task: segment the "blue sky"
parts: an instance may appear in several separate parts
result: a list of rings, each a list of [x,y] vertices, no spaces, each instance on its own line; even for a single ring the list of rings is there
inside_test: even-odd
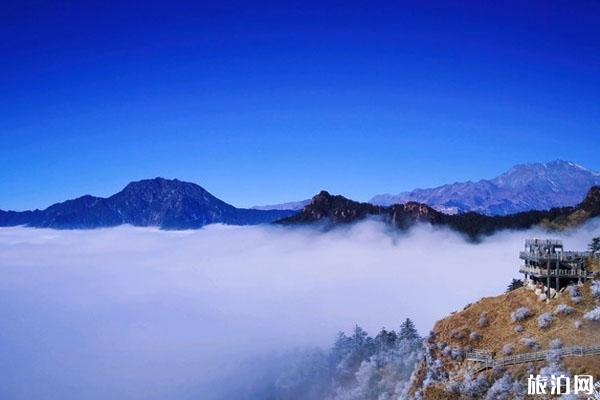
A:
[[[600,84],[600,4],[596,2],[425,2],[259,2],[126,2],[49,2],[5,2],[0,20],[0,136],[0,209],[43,208],[54,202],[84,194],[109,195],[121,189],[128,181],[158,176],[194,181],[233,205],[247,206],[308,198],[322,189],[364,201],[377,193],[399,191],[457,181],[493,177],[516,163],[567,159],[599,171]]]

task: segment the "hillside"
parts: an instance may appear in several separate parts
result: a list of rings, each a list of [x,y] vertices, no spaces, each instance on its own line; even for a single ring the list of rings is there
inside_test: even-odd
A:
[[[426,204],[437,210],[450,214],[473,212],[488,215],[506,215],[533,210],[548,210],[554,208],[573,206],[580,203],[590,188],[600,184],[600,173],[583,167],[571,162],[558,160],[546,163],[536,163],[516,165],[504,173],[492,179],[486,179],[475,182],[460,182],[427,189],[419,189],[394,195],[390,194],[375,195],[370,201],[373,205],[388,206],[396,203],[417,202]]]
[[[237,208],[217,198],[200,186],[193,183],[160,178],[131,182],[121,191],[107,198],[96,197],[88,195],[52,205],[44,210],[18,212],[12,211],[0,211],[0,226],[11,226],[24,225],[32,227],[43,227],[63,229],[85,229],[116,226],[126,224],[137,226],[154,226],[166,229],[195,229],[211,223],[239,225],[266,223],[294,214],[294,211],[278,210],[258,210]]]
[[[558,340],[563,348],[574,346],[600,346],[600,322],[585,320],[584,314],[599,305],[599,299],[593,297],[588,283],[579,288],[580,296],[573,297],[565,291],[560,297],[547,303],[538,301],[536,294],[528,288],[521,288],[499,296],[482,299],[436,323],[427,342],[426,358],[420,364],[410,392],[418,398],[436,399],[483,398],[499,380],[513,381],[512,389],[526,385],[526,378],[530,373],[537,374],[544,367],[560,369],[571,374],[585,374],[600,375],[600,356],[564,358],[560,361],[548,360],[487,370],[477,376],[468,370],[476,366],[476,362],[464,360],[466,352],[476,349],[492,353],[497,357],[558,348]],[[521,307],[526,307],[531,315],[520,321],[513,321],[511,314]],[[540,328],[538,319],[545,313],[553,316],[548,328]],[[563,313],[556,312],[559,305],[568,311]]]

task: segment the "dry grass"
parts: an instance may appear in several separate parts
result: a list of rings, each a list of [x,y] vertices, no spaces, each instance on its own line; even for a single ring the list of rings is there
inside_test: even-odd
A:
[[[591,297],[588,283],[581,289],[583,300],[580,304],[573,303],[568,294],[563,293],[560,298],[552,300],[548,303],[538,301],[536,294],[526,288],[521,288],[509,293],[497,297],[485,298],[450,316],[438,322],[434,328],[438,341],[453,346],[459,346],[463,348],[475,348],[501,354],[502,347],[506,344],[513,344],[517,353],[531,351],[519,342],[523,337],[530,337],[536,339],[543,350],[547,348],[550,340],[557,338],[561,340],[564,346],[585,345],[600,345],[600,324],[584,320],[583,314],[596,306],[596,301]],[[557,315],[549,328],[543,330],[538,327],[537,318],[544,313],[552,313],[558,304],[567,304],[574,308],[574,312],[569,315]],[[522,321],[516,322],[511,321],[511,313],[520,307],[526,307],[531,310],[532,316]],[[477,331],[482,337],[477,343],[473,343],[468,340],[468,334],[472,331]],[[482,313],[486,313],[489,320],[489,325],[481,328],[477,323]],[[452,333],[458,331],[465,332],[465,338],[457,339]],[[523,326],[524,330],[518,334],[513,328],[517,325]],[[580,329],[575,328],[575,320],[580,320],[582,325]]]
[[[600,322],[591,322],[583,319],[583,314],[599,304],[590,294],[590,282],[580,288],[582,300],[579,304],[575,304],[568,293],[563,292],[559,298],[552,300],[548,303],[539,301],[534,292],[526,288],[521,288],[500,296],[484,298],[437,322],[434,327],[437,342],[460,348],[464,350],[477,349],[495,353],[498,357],[502,357],[502,347],[507,344],[512,344],[515,349],[515,354],[533,351],[521,344],[521,339],[527,337],[535,339],[543,350],[548,349],[550,340],[559,338],[564,346],[583,346],[600,345]],[[564,367],[573,374],[590,374],[600,377],[600,357],[563,358]],[[538,326],[537,318],[544,313],[552,313],[558,304],[567,304],[575,310],[569,315],[554,315],[554,321],[550,327],[542,330]],[[470,366],[468,362],[452,361],[436,349],[435,356],[441,359],[447,372],[456,376],[464,376]],[[456,399],[461,397],[445,392],[442,386],[434,385],[424,392],[424,399]],[[530,372],[527,365],[515,365],[508,369],[515,378],[524,381]],[[532,315],[523,321],[513,322],[510,314],[520,307],[528,307]],[[421,364],[411,394],[418,387],[425,375],[425,365]],[[481,326],[477,323],[484,312],[490,323],[486,326]],[[481,339],[476,342],[469,340],[469,334],[475,331],[481,335]],[[534,369],[538,371],[542,367],[546,365],[546,361],[535,363]],[[518,325],[523,327],[523,332],[515,332],[514,327]],[[575,328],[575,321],[581,321],[580,329]]]

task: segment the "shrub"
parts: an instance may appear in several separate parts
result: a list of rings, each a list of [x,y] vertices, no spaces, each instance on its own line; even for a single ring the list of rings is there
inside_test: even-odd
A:
[[[450,336],[452,339],[459,340],[464,338],[465,337],[465,333],[464,330],[460,329],[453,329],[455,330],[451,331]]]
[[[452,394],[457,395],[461,394],[461,383],[453,380],[451,380],[445,384],[445,391]]]
[[[553,314],[556,315],[561,315],[559,314],[567,315],[571,314],[574,312],[574,308],[565,304],[560,304],[554,309]]]
[[[591,321],[600,321],[600,306],[598,306],[596,307],[590,311],[584,314],[584,318]]]
[[[482,336],[477,332],[471,332],[469,336],[469,340],[472,341],[477,341],[481,340]]]
[[[540,329],[547,329],[552,323],[554,319],[550,313],[544,313],[538,317],[538,325]]]
[[[579,287],[574,285],[570,285],[568,286],[567,286],[566,290],[570,295],[572,297],[579,297],[580,295]]]
[[[496,365],[492,367],[491,374],[490,374],[494,379],[498,379],[502,377],[506,372],[506,368],[503,366]]]
[[[482,313],[478,321],[478,326],[482,328],[489,326],[489,320],[487,314],[488,313]]]
[[[521,321],[526,319],[531,316],[531,312],[529,308],[525,307],[520,307],[514,311],[511,315],[511,318],[513,322]]]
[[[523,345],[532,350],[536,350],[540,347],[539,346],[538,342],[534,339],[529,337],[524,337],[526,338],[522,338],[520,341]]]
[[[560,339],[556,338],[557,339],[552,339],[549,343],[550,350],[551,349],[558,349],[562,348],[562,342]]]
[[[574,285],[571,285],[567,286],[566,291],[570,294],[572,301],[576,304],[578,304],[582,302],[581,292],[579,287]]]
[[[509,355],[513,354],[515,349],[513,345],[511,344],[505,344],[502,349],[502,353],[505,355]]]
[[[582,323],[580,320],[576,320],[574,323],[574,327],[577,329],[581,329]]]
[[[560,357],[556,357],[558,358],[552,360],[548,360],[548,365],[540,369],[540,375],[549,377],[553,375],[558,376],[562,375],[569,376],[569,373],[563,367],[560,362]]]
[[[590,287],[590,291],[593,297],[597,299],[600,299],[600,281],[596,280],[594,280],[591,285]]]
[[[518,398],[523,395],[523,388],[518,381],[515,381],[510,374],[507,374],[495,381],[495,382],[490,388],[487,393],[485,399],[488,400],[506,400]]]
[[[459,348],[452,348],[450,355],[450,358],[455,361],[460,361],[461,363],[464,359],[464,351]]]
[[[489,385],[488,384],[485,374],[480,374],[475,377],[470,373],[468,372],[465,377],[463,381],[460,389],[462,394],[470,398],[480,398],[486,392]]]
[[[519,324],[514,327],[514,331],[517,333],[520,333],[524,331],[524,330],[523,326]]]

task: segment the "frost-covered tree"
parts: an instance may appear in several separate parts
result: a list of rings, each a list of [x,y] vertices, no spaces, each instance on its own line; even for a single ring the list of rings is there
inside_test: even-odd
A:
[[[486,392],[489,387],[489,384],[485,375],[486,374],[480,374],[474,377],[469,370],[464,379],[460,385],[460,394],[468,397],[477,399],[482,397]]]
[[[505,355],[511,355],[514,353],[515,349],[513,345],[511,344],[505,344],[502,349],[502,353]]]
[[[335,366],[351,352],[351,339],[343,332],[339,332],[336,337],[333,346],[330,351],[330,357],[329,355],[331,365]]]
[[[354,332],[353,330],[353,335],[351,336],[352,344],[353,349],[359,349],[366,344],[369,340],[368,333],[358,325],[355,325]]]
[[[536,350],[540,347],[538,342],[533,338],[529,337],[525,337],[520,340],[520,341],[523,345],[532,350]]]
[[[581,296],[580,288],[578,286],[574,285],[571,285],[567,286],[566,291],[569,293],[572,300],[575,304],[579,304],[583,300]]]
[[[353,383],[355,380],[355,375],[362,362],[370,357],[375,350],[375,345],[372,338],[368,336],[367,332],[357,325],[356,325],[351,336],[346,338],[339,335],[334,346],[335,351],[338,347],[338,341],[341,340],[340,344],[345,351],[340,360],[339,354],[335,354],[334,360],[338,360],[335,364],[335,379],[344,385]]]
[[[597,237],[593,238],[588,247],[591,252],[596,253],[596,252],[600,252],[600,237]]]
[[[400,330],[398,336],[400,340],[416,340],[420,339],[418,332],[413,322],[410,318],[406,318],[406,319],[400,326]]]
[[[442,361],[435,357],[436,337],[435,333],[431,331],[425,342],[425,350],[424,354],[426,374],[423,384],[424,388],[447,379],[447,375],[444,371]]]
[[[415,325],[409,319],[410,323],[403,323],[404,335],[383,329],[372,339],[362,328],[356,326],[351,336],[339,333],[331,351],[330,360],[333,372],[331,378],[328,392],[328,396],[321,397],[329,400],[398,399],[405,395],[410,379],[422,357],[422,342],[415,330],[409,329]]]
[[[480,317],[478,321],[478,325],[480,328],[484,328],[488,326],[489,326],[489,319],[487,313],[486,314],[485,312],[480,314]]]
[[[597,299],[600,299],[600,281],[596,280],[593,280],[590,287],[590,291],[593,297]]]
[[[553,314],[556,315],[568,315],[573,313],[574,312],[574,308],[565,304],[560,304],[554,309]]]
[[[526,392],[521,384],[513,379],[512,375],[507,373],[499,379],[495,381],[488,391],[485,397],[486,400],[510,400],[523,399]]]
[[[538,323],[538,327],[541,329],[545,329],[549,328],[552,323],[554,319],[550,313],[544,313],[539,316],[537,321]]]
[[[384,328],[383,328],[374,339],[374,343],[378,351],[383,351],[388,349],[394,346],[398,337],[395,331],[388,331]]]
[[[561,354],[562,342],[558,339],[552,339],[549,344],[550,349],[547,358],[548,364],[540,370],[540,374],[544,376],[557,376],[562,375],[569,376],[570,374],[565,369],[561,361]]]
[[[521,321],[524,320],[532,315],[530,309],[526,307],[519,307],[512,313],[511,314],[511,318],[513,322]]]
[[[584,314],[584,318],[587,320],[594,321],[600,321],[600,306],[598,306]]]
[[[276,377],[274,385],[274,397],[284,399],[304,399],[309,400],[322,397],[326,394],[330,377],[330,370],[326,353],[322,350],[318,349],[307,349],[305,350],[297,350],[285,356],[279,376]]]

